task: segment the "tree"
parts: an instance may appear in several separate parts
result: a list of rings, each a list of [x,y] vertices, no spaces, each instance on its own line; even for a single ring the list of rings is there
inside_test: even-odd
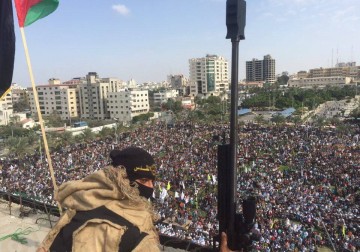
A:
[[[154,116],[154,113],[150,112],[148,113],[139,115],[132,118],[132,123],[142,122],[147,121]]]
[[[278,77],[277,81],[279,85],[285,85],[288,83],[289,77],[287,75],[283,75],[279,77]]]
[[[104,139],[111,135],[116,136],[116,134],[119,134],[120,130],[118,125],[117,128],[117,132],[115,132],[115,128],[111,128],[103,127],[101,131],[99,131],[98,136],[102,139]]]
[[[7,147],[9,151],[9,153],[11,153],[15,156],[19,158],[23,157],[24,155],[28,153],[33,149],[28,143],[28,139],[24,137],[12,137],[7,140],[5,144]]]
[[[13,103],[13,108],[14,112],[22,112],[26,110],[29,110],[30,108],[30,106],[27,100],[26,99],[22,99],[17,102]]]
[[[16,115],[12,115],[10,118],[10,124],[15,125],[19,125],[20,120],[20,116]]]
[[[46,121],[46,125],[49,127],[60,127],[64,126],[64,122],[62,121],[60,116],[56,110],[54,110],[51,115],[47,116],[44,116],[44,121]]]
[[[283,115],[277,113],[273,115],[271,119],[271,121],[277,124],[281,124],[285,123],[286,119]]]
[[[81,134],[80,134],[85,141],[88,142],[89,142],[95,139],[95,135],[90,128],[85,129]]]
[[[71,144],[75,142],[74,140],[75,140],[72,133],[73,132],[65,131],[64,132],[58,133],[58,137],[60,146],[66,146]]]
[[[30,131],[21,127],[12,124],[10,125],[4,126],[0,128],[0,136],[5,138],[14,137],[19,137],[26,136],[28,135]]]
[[[259,124],[263,124],[266,123],[266,122],[263,115],[262,114],[258,114],[260,115],[256,115],[254,118],[254,121]]]
[[[181,101],[175,101],[172,99],[168,99],[168,101],[167,102],[162,104],[163,111],[164,110],[170,110],[174,112],[176,114],[182,111],[183,109],[182,104],[181,106]]]

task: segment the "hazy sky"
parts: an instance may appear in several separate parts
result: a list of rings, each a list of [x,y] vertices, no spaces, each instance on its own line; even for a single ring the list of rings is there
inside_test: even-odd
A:
[[[132,78],[139,83],[150,81],[164,81],[169,74],[183,74],[188,77],[189,73],[188,59],[204,57],[207,53],[223,56],[231,62],[231,41],[226,39],[226,0],[60,0],[60,5],[55,12],[25,28],[36,85],[47,84],[48,78],[59,78],[62,82],[77,77],[83,77],[89,72],[97,72],[100,77],[114,77],[127,81]],[[247,16],[245,32],[246,39],[240,42],[239,53],[239,79],[245,79],[245,62],[253,58],[262,59],[264,55],[269,54],[276,59],[276,73],[287,71],[291,73],[318,67],[329,67],[337,62],[356,61],[360,66],[360,0],[247,0]],[[31,86],[20,33],[18,27],[16,31],[17,45],[13,82],[25,87]]]

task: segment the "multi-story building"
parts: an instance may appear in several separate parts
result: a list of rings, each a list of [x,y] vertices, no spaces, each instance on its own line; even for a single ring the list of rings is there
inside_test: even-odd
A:
[[[20,85],[14,84],[11,85],[12,95],[12,101],[13,103],[17,103],[21,101],[27,101],[28,99],[27,89],[19,86]]]
[[[86,76],[86,83],[79,85],[79,100],[81,117],[89,119],[96,119],[100,120],[105,119],[110,117],[107,110],[107,93],[111,92],[110,83],[104,82],[98,76],[96,72],[89,72]]]
[[[215,55],[207,55],[203,58],[194,58],[189,60],[189,66],[190,74],[189,78],[190,90],[190,95],[192,96],[203,95],[201,96],[219,95],[223,92],[227,92],[229,89],[228,66],[227,60],[223,57]]]
[[[149,103],[148,90],[124,89],[117,92],[109,92],[107,95],[107,109],[110,118],[119,120],[121,122],[128,122],[132,120],[132,118],[138,115],[148,113],[150,108]]]
[[[42,85],[36,86],[36,91],[37,91],[40,110],[42,115],[50,115],[54,113],[58,114],[62,120],[68,120],[74,117],[78,117],[77,91],[77,84],[66,84],[68,85],[61,84],[60,80],[56,79],[49,79],[49,85]],[[27,90],[29,95],[29,100],[31,112],[37,118],[37,110],[33,90],[30,86]]]
[[[170,83],[170,87],[175,89],[178,90],[180,96],[188,95],[189,83],[188,79],[182,75],[169,75],[168,78],[168,82]]]
[[[346,85],[351,83],[351,78],[347,77],[338,76],[336,77],[324,77],[308,78],[296,79],[298,78],[290,79],[288,83],[290,88],[291,87],[304,88],[309,88],[316,87],[321,88],[329,85],[330,86],[340,86]]]
[[[308,78],[308,74],[307,71],[299,71],[297,74],[297,78],[300,79],[304,78]]]
[[[101,81],[103,83],[108,83],[109,85],[109,92],[117,92],[125,88],[127,85],[126,83],[116,78],[102,78]]]
[[[340,63],[339,62],[338,67],[326,68],[322,68],[310,69],[309,71],[308,78],[325,77],[335,77],[337,76],[348,77],[352,78],[356,80],[360,80],[360,66],[356,66],[356,62],[352,62],[351,64]]]
[[[254,58],[252,61],[247,61],[246,64],[246,81],[249,82],[257,82],[262,81],[272,83],[274,83],[276,79],[275,78],[275,59],[274,59],[269,55],[265,55],[262,61]]]
[[[154,95],[153,100],[155,105],[156,104],[158,105],[162,103],[166,103],[168,100],[169,99],[174,99],[179,96],[179,94],[178,90],[172,89],[174,90],[166,90],[152,94]]]
[[[13,113],[12,98],[12,93],[11,89],[8,89],[2,96],[0,99],[0,125],[8,125],[11,121],[11,117]]]

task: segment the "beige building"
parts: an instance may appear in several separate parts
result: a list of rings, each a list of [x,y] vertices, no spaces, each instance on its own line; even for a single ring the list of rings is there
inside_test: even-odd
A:
[[[295,79],[295,78],[288,81],[289,87],[308,88],[316,87],[320,88],[328,86],[341,86],[352,83],[351,82],[351,78],[347,77],[338,76],[336,77],[323,77],[309,78]]]
[[[38,95],[39,105],[41,114],[47,116],[56,113],[60,116],[62,120],[69,120],[74,117],[78,117],[77,91],[77,85],[67,85],[61,84],[60,80],[56,79],[49,79],[49,85],[44,85],[36,86],[36,90]],[[37,110],[33,90],[30,86],[28,89],[30,108],[32,113],[34,117],[37,117]]]
[[[228,66],[228,61],[223,57],[215,55],[207,55],[203,58],[194,58],[189,60],[189,68],[190,74],[189,79],[190,91],[190,95],[192,96],[203,95],[201,96],[219,95],[223,92],[227,92],[229,89]]]
[[[21,101],[27,101],[28,98],[27,89],[20,86],[16,84],[12,84],[11,86],[12,96],[12,101],[13,103],[17,103]]]
[[[348,77],[359,80],[360,78],[360,66],[356,66],[352,65],[350,66],[338,67],[326,68],[322,68],[310,69],[309,71],[308,78],[325,77],[335,77],[337,76]]]
[[[297,74],[297,78],[299,79],[308,78],[308,74],[307,71],[299,71]]]
[[[107,109],[110,118],[115,119],[121,122],[128,122],[132,120],[132,118],[139,115],[148,113],[150,108],[149,103],[148,90],[124,89],[117,92],[109,92],[107,95]]]

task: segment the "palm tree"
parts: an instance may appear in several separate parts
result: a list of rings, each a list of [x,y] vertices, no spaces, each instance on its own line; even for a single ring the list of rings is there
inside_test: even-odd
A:
[[[254,121],[259,124],[264,124],[266,122],[263,115],[262,114],[258,114],[260,115],[256,115],[254,118]]]
[[[59,141],[61,146],[66,146],[71,144],[75,142],[74,140],[75,140],[73,135],[72,132],[66,131],[63,132],[58,135]]]
[[[31,149],[33,149],[28,143],[28,139],[23,137],[11,137],[13,138],[9,138],[6,142],[6,146],[8,147],[9,153],[11,153],[20,158],[24,156],[25,154],[29,153]]]
[[[281,124],[285,123],[286,119],[283,115],[279,114],[275,114],[271,119],[271,121],[275,123],[280,125]]]
[[[86,141],[91,141],[95,139],[95,135],[90,128],[88,128],[84,130],[81,135],[82,135],[83,139]]]
[[[108,127],[103,127],[101,131],[99,131],[98,136],[102,139],[104,139],[110,135],[113,135],[115,132],[115,136],[117,134],[119,134],[120,130],[121,132],[119,125],[116,133],[115,130],[116,129],[106,128]]]

